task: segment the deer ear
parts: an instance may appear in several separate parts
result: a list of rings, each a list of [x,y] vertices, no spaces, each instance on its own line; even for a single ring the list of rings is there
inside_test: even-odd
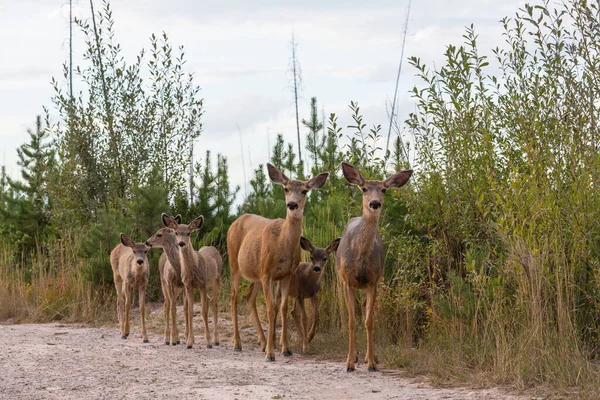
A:
[[[281,171],[271,164],[267,162],[267,167],[269,176],[272,182],[277,184],[286,185],[289,181],[289,180]]]
[[[192,231],[199,230],[203,224],[204,222],[204,217],[202,216],[197,217],[197,218],[190,222],[189,227]]]
[[[172,229],[176,229],[178,224],[174,219],[165,213],[162,213],[161,218],[164,226]]]
[[[307,186],[311,189],[319,189],[324,185],[328,178],[329,174],[329,172],[323,172],[312,178],[307,182]]]
[[[356,185],[361,186],[365,183],[364,179],[360,173],[351,165],[345,162],[342,162],[342,169],[344,177],[346,178],[349,183]]]
[[[300,244],[302,249],[311,253],[313,252],[314,248],[314,247],[309,240],[302,236],[301,236],[300,240]]]
[[[326,249],[327,253],[333,253],[337,251],[341,238],[336,238],[330,243]]]
[[[412,175],[413,170],[406,170],[397,173],[388,178],[384,180],[383,184],[385,188],[399,188],[406,184],[409,180]]]
[[[182,224],[181,223],[182,218],[180,214],[178,214],[178,215],[174,217],[174,219],[178,224]]]
[[[131,238],[130,238],[126,235],[124,233],[120,233],[120,235],[121,243],[125,246],[133,248],[135,245]]]

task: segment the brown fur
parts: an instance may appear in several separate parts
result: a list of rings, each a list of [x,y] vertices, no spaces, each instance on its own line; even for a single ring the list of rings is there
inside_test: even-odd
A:
[[[178,333],[176,314],[176,303],[179,296],[183,289],[183,283],[181,277],[181,266],[179,258],[179,248],[174,230],[166,227],[160,229],[151,237],[145,243],[155,248],[161,248],[164,250],[159,260],[159,271],[164,300],[164,314],[165,318],[164,343],[175,345],[180,344],[179,331]],[[174,217],[177,223],[181,223],[181,215]],[[187,307],[187,302],[184,296],[184,314],[186,313]],[[185,337],[187,338],[188,333],[186,329]]]
[[[121,244],[118,245],[111,251],[110,258],[115,286],[117,293],[117,312],[119,323],[121,337],[126,340],[130,333],[130,327],[129,320],[132,297],[132,290],[137,289],[138,291],[141,322],[141,333],[144,344],[148,342],[145,323],[145,290],[148,282],[149,274],[149,263],[147,257],[147,253],[151,248],[143,243],[135,243],[127,236],[121,233]]]
[[[302,218],[308,190],[321,188],[328,177],[328,173],[322,173],[308,181],[290,180],[273,165],[267,164],[270,178],[274,183],[282,185],[284,189],[287,208],[285,219],[270,220],[257,215],[247,214],[241,216],[229,227],[227,244],[231,271],[231,305],[234,330],[233,344],[236,351],[241,351],[241,343],[237,319],[237,298],[239,285],[242,276],[251,282],[261,282],[266,297],[268,320],[268,336],[266,340],[259,320],[255,301],[260,285],[251,285],[247,298],[250,307],[253,323],[256,329],[260,345],[266,352],[266,360],[274,361],[275,324],[277,312],[273,294],[273,282],[280,281],[282,302],[281,303],[282,322],[281,345],[283,355],[290,355],[287,339],[287,300],[289,289],[290,275],[300,262],[300,237],[302,229]]]
[[[363,192],[362,211],[362,217],[352,218],[345,227],[336,255],[336,261],[338,274],[344,285],[344,293],[348,312],[349,348],[346,366],[348,372],[354,371],[358,355],[356,344],[356,332],[355,301],[356,289],[366,289],[366,313],[365,324],[367,332],[367,351],[365,359],[369,371],[376,371],[373,337],[373,318],[377,284],[383,275],[384,257],[383,243],[377,227],[385,191],[389,188],[398,188],[406,184],[412,174],[412,170],[400,172],[383,181],[371,180],[365,180],[357,170],[349,164],[342,162],[342,167],[345,178],[351,183],[360,187]]]
[[[331,242],[327,248],[315,248],[308,239],[301,237],[301,248],[311,254],[311,262],[301,262],[292,274],[290,283],[289,296],[295,298],[295,304],[292,312],[298,332],[302,339],[302,351],[306,353],[309,344],[315,335],[319,317],[318,300],[318,293],[321,288],[321,283],[324,271],[327,263],[328,255],[336,252],[341,238],[338,238]],[[304,299],[311,299],[313,318],[309,331],[308,328],[308,320],[304,304]],[[278,302],[282,291],[278,290]]]
[[[206,246],[194,251],[190,238],[192,232],[200,229],[205,219],[201,216],[195,219],[187,225],[178,223],[171,217],[163,213],[163,222],[170,228],[174,230],[179,247],[179,254],[181,266],[181,277],[184,288],[187,304],[185,308],[186,342],[187,348],[191,348],[195,342],[193,331],[193,315],[194,289],[199,289],[201,294],[202,312],[205,328],[205,337],[208,348],[212,348],[212,344],[208,322],[208,299],[207,286],[211,287],[214,334],[215,344],[219,345],[218,326],[218,301],[223,263],[222,258],[218,251],[213,246]]]

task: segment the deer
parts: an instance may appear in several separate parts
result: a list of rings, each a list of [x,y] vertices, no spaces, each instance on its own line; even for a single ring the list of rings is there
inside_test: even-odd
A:
[[[143,343],[149,343],[147,335],[145,321],[145,291],[148,281],[150,268],[147,256],[147,252],[152,248],[144,243],[137,243],[121,232],[120,237],[121,243],[116,246],[110,253],[110,260],[113,272],[114,283],[117,293],[117,312],[121,337],[123,339],[127,339],[130,333],[130,311],[132,299],[132,292],[135,288],[138,290],[141,321],[141,330]]]
[[[175,231],[167,226],[163,215],[162,221],[165,226],[159,230],[144,243],[154,248],[161,248],[164,250],[159,260],[159,271],[164,300],[164,314],[165,318],[164,341],[165,345],[176,345],[180,344],[179,332],[177,327],[176,308],[176,302],[183,289],[183,283],[181,277],[181,265],[179,255],[179,248]],[[181,215],[172,217],[177,224],[181,224]],[[184,315],[187,308],[187,302],[184,296]],[[172,322],[172,329],[169,327]],[[186,329],[186,338],[188,333]]]
[[[318,300],[318,292],[320,291],[323,274],[327,261],[329,255],[336,252],[341,238],[334,239],[326,248],[315,248],[309,240],[301,235],[300,242],[301,248],[309,253],[311,258],[310,262],[301,262],[292,274],[290,283],[289,296],[295,298],[295,302],[292,313],[299,335],[302,339],[302,351],[307,353],[309,344],[315,335],[319,317]],[[308,319],[304,305],[305,299],[311,299],[313,318],[309,331],[308,328]],[[279,286],[277,298],[279,304],[281,291]]]
[[[377,371],[374,350],[374,331],[373,320],[374,316],[377,285],[383,274],[384,262],[384,251],[382,239],[378,229],[378,223],[386,190],[392,188],[400,188],[408,182],[413,172],[412,170],[401,171],[383,180],[365,180],[359,172],[350,164],[342,162],[343,175],[349,183],[360,187],[363,193],[362,198],[362,217],[356,217],[349,220],[344,229],[336,254],[336,264],[338,275],[343,284],[344,294],[348,315],[349,346],[346,367],[347,372],[355,371],[355,364],[358,360],[358,355],[356,343],[356,289],[363,289],[366,293],[366,307],[365,325],[367,333],[367,348],[365,360],[370,372]]]
[[[250,307],[253,324],[257,332],[260,347],[266,352],[266,361],[275,361],[274,346],[276,331],[277,306],[274,301],[273,282],[279,282],[281,289],[281,313],[282,317],[281,348],[283,356],[291,356],[288,346],[287,335],[287,302],[291,274],[300,262],[300,238],[302,230],[303,213],[306,202],[307,193],[311,190],[321,188],[329,177],[329,172],[323,172],[306,181],[290,179],[272,164],[267,163],[269,178],[275,184],[283,186],[286,206],[286,219],[269,219],[253,214],[245,214],[236,219],[228,230],[227,243],[231,274],[231,310],[234,329],[233,343],[234,351],[242,351],[237,315],[237,299],[240,281],[242,276],[252,283],[246,298]],[[256,309],[256,297],[262,284],[265,295],[268,319],[268,336],[266,340]]]
[[[186,331],[186,346],[190,350],[195,342],[193,331],[193,317],[194,289],[199,289],[201,294],[202,312],[205,330],[205,337],[207,348],[212,348],[208,319],[208,298],[207,287],[211,288],[211,300],[213,319],[214,345],[219,345],[218,324],[218,298],[220,290],[223,261],[221,255],[214,246],[205,246],[195,251],[190,240],[192,232],[199,230],[204,222],[204,216],[199,216],[188,224],[181,224],[163,212],[162,217],[163,223],[174,231],[179,249],[179,256],[181,268],[181,278],[184,288],[185,299],[184,308]]]

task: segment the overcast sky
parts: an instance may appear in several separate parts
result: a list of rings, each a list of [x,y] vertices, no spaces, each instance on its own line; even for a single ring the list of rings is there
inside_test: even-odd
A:
[[[290,73],[290,39],[293,31],[298,43],[297,56],[301,65],[303,82],[300,103],[300,116],[307,119],[310,98],[315,95],[327,114],[335,111],[344,127],[349,121],[348,105],[351,100],[359,102],[368,126],[379,123],[387,130],[386,102],[393,98],[408,0],[333,1],[235,0],[231,1],[151,0],[140,2],[112,0],[117,40],[121,44],[129,61],[143,48],[148,48],[150,34],[164,31],[169,35],[173,46],[185,45],[188,71],[193,71],[205,104],[204,131],[196,145],[197,152],[208,150],[228,156],[233,183],[243,185],[241,152],[236,123],[240,126],[243,136],[247,174],[259,164],[268,161],[267,142],[273,143],[276,133],[283,133],[286,140],[296,142],[295,114]],[[18,175],[16,148],[28,139],[26,129],[34,127],[36,114],[42,113],[42,106],[51,106],[51,77],[62,78],[62,63],[68,59],[68,1],[34,0],[0,0],[0,155],[10,174]],[[480,38],[480,48],[489,56],[491,48],[502,43],[500,18],[513,15],[524,2],[513,0],[418,0],[412,2],[399,93],[399,110],[402,121],[414,109],[408,91],[418,82],[405,59],[415,55],[428,65],[441,65],[446,45],[463,43],[464,27],[473,23]],[[74,28],[74,65],[80,64],[83,50],[82,35]],[[90,18],[89,1],[73,0],[75,14],[81,18]],[[102,7],[101,1],[93,3],[97,9]]]

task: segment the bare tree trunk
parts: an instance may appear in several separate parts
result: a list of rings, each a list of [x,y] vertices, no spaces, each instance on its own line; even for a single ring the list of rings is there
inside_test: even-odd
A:
[[[102,87],[106,112],[108,129],[110,136],[110,148],[116,158],[117,163],[120,186],[118,190],[120,197],[124,197],[124,189],[125,185],[124,181],[122,164],[118,146],[118,142],[113,125],[113,116],[106,83],[104,66],[102,61],[102,57],[100,45],[100,39],[97,28],[93,4],[93,0],[90,0],[90,3],[94,33],[96,41],[98,61],[100,70]]]

